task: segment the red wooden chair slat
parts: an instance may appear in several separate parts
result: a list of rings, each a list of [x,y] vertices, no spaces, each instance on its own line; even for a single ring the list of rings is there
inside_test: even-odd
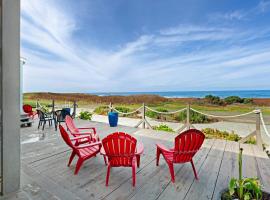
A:
[[[133,186],[135,186],[135,181],[136,159],[135,152],[136,148],[137,140],[131,136],[125,133],[121,132],[116,132],[109,135],[105,138],[102,141],[103,147],[107,157],[108,157],[108,165],[106,181],[106,186],[108,186],[109,179],[110,173],[110,168],[113,167],[132,167]]]
[[[67,115],[65,119],[66,126],[68,131],[75,137],[81,136],[84,135],[89,135],[91,139],[92,142],[96,142],[100,140],[95,128],[93,127],[83,127],[77,128],[74,122],[74,121],[71,116]],[[88,141],[84,139],[78,140],[78,144],[88,143]],[[91,130],[91,132],[83,132],[80,130]]]
[[[173,149],[169,149],[164,146],[160,144],[157,144],[157,153],[156,157],[157,161],[156,163],[158,167],[159,163],[160,154],[162,154],[169,167],[172,182],[175,182],[174,171],[173,164],[190,162],[192,166],[194,174],[196,179],[198,179],[197,173],[193,162],[193,158],[194,156],[201,147],[205,138],[204,134],[200,131],[195,129],[190,129],[178,135],[175,139],[175,145]]]
[[[68,164],[69,167],[71,163],[75,156],[78,156],[78,160],[76,166],[76,168],[74,174],[77,174],[81,166],[85,160],[89,159],[99,153],[101,148],[101,142],[92,142],[90,137],[88,136],[83,136],[71,138],[70,139],[69,135],[64,128],[60,125],[59,124],[59,129],[62,137],[65,142],[72,150],[72,151]],[[78,145],[78,140],[82,140],[81,139],[87,139],[89,144],[81,145],[83,146]],[[72,142],[75,141],[75,143]]]

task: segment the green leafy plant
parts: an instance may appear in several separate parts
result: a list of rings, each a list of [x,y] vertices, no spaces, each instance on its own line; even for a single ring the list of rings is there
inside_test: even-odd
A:
[[[206,95],[205,98],[206,101],[211,104],[220,105],[224,105],[224,102],[220,97],[211,95]]]
[[[222,131],[217,129],[208,128],[204,128],[206,129],[202,129],[202,131],[205,135],[207,139],[223,139],[232,141],[236,141],[236,142],[240,140],[242,138],[239,135],[232,131],[231,133],[226,131]]]
[[[162,114],[157,113],[152,111],[146,111],[146,116],[154,119],[163,119],[161,118],[167,119],[165,118],[167,117]],[[168,112],[168,110],[163,108],[157,108],[156,110],[159,112]]]
[[[83,111],[79,113],[79,118],[85,120],[91,120],[92,118],[92,113],[91,113],[88,111]]]
[[[242,103],[244,102],[244,99],[239,97],[240,96],[228,96],[230,97],[226,97],[224,100],[227,104]]]
[[[238,179],[234,178],[231,179],[228,186],[228,191],[224,192],[221,199],[224,200],[231,200],[235,199],[244,200],[249,200],[254,199],[258,200],[262,199],[262,192],[261,185],[258,179],[259,178],[243,178],[242,171],[242,156],[243,150],[241,147],[238,158],[239,175]]]
[[[213,121],[206,116],[198,113],[197,113],[191,110],[190,113],[190,122],[193,123],[208,123]],[[175,120],[182,122],[186,121],[187,117],[187,112],[185,111],[183,112],[182,112],[175,116]]]
[[[169,132],[174,132],[174,130],[167,125],[165,124],[161,124],[158,126],[153,126],[153,129],[156,130],[164,131]]]

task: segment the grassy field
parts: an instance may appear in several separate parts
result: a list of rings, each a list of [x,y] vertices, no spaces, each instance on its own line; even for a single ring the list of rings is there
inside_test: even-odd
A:
[[[188,98],[174,98],[170,99],[154,95],[145,95],[123,96],[100,96],[84,94],[74,93],[24,93],[24,104],[29,104],[35,107],[38,98],[41,105],[51,105],[53,98],[55,101],[56,105],[62,105],[69,102],[72,104],[72,101],[76,101],[79,107],[86,108],[93,108],[104,105],[109,105],[110,101],[116,106],[126,107],[131,110],[135,109],[139,107],[144,103],[148,106],[155,109],[165,109],[169,111],[177,110],[186,107],[188,103],[195,109],[202,111],[221,114],[224,113],[244,113],[259,108],[262,110],[264,115],[270,115],[270,99],[253,99],[253,103],[247,104],[240,104],[222,105],[224,106],[210,104],[204,101],[204,99]]]

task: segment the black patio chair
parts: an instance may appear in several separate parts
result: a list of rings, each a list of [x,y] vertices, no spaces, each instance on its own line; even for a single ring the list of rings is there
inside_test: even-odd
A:
[[[54,113],[55,131],[56,130],[57,132],[57,129],[58,125],[59,125],[63,122],[65,122],[65,118],[67,115],[71,116],[70,114],[70,110],[68,109],[63,109],[61,110],[56,110]]]
[[[54,120],[54,118],[50,115],[52,114],[46,113],[42,112],[44,111],[38,110],[37,109],[37,113],[39,118],[38,130],[42,124],[42,129],[43,131],[46,123],[47,122],[49,123],[49,127],[50,125],[51,127]]]

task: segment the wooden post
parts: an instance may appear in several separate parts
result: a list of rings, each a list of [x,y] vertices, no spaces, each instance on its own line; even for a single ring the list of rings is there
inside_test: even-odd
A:
[[[263,144],[261,134],[261,125],[260,127],[261,121],[261,110],[259,110],[255,113],[256,115],[256,142],[257,146],[261,149],[263,148]]]
[[[55,108],[55,100],[53,98],[52,103],[52,111],[54,114]]]
[[[187,114],[186,127],[188,131],[190,128],[190,105],[188,102],[187,109]]]
[[[112,107],[112,103],[110,101],[109,108],[109,112],[112,112],[113,111]]]
[[[36,102],[36,109],[40,108],[39,107],[39,99],[37,99]]]
[[[143,103],[143,108],[142,117],[143,121],[142,124],[142,128],[145,129],[145,113],[146,115],[145,110],[145,103]]]
[[[75,100],[73,102],[73,112],[72,117],[75,118],[76,116],[76,112],[77,104]]]

